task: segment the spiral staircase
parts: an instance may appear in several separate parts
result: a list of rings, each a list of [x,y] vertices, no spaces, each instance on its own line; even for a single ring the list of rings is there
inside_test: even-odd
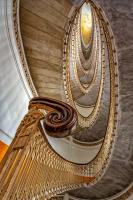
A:
[[[0,88],[1,92],[0,103],[1,107],[0,120],[0,200],[37,200],[47,199],[80,200],[84,199],[93,200],[133,200],[133,138],[132,133],[133,125],[132,121],[133,113],[133,106],[132,99],[133,95],[132,86],[133,79],[132,58],[133,35],[131,31],[132,27],[132,20],[133,2],[130,0],[57,0],[27,0],[1,0],[0,3],[0,40],[1,44],[0,49],[0,57],[1,75]]]

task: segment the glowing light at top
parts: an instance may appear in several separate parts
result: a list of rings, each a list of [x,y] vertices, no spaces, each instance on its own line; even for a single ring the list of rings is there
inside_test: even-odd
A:
[[[90,41],[92,33],[92,23],[93,23],[92,19],[92,15],[91,8],[89,4],[88,2],[88,4],[84,3],[82,7],[81,14],[81,33],[83,40],[86,46],[87,45],[88,45]]]

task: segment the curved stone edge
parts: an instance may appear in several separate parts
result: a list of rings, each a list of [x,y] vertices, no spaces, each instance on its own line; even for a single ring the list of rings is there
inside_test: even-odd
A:
[[[30,99],[31,98],[35,96],[38,96],[38,94],[35,87],[31,77],[29,69],[26,58],[25,54],[22,40],[21,35],[20,24],[19,19],[20,21],[19,12],[19,8],[20,0],[12,0],[12,13],[13,28],[14,32],[12,33],[13,39],[12,39],[14,42],[13,41],[15,54],[16,56],[18,64],[19,63],[18,67],[18,71],[23,82],[24,86],[26,89],[28,93]],[[11,2],[10,0],[6,0],[8,3]]]

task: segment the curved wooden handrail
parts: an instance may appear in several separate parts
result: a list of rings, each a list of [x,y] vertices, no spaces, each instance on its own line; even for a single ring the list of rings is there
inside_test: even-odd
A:
[[[47,133],[51,136],[53,137],[62,138],[68,136],[72,133],[72,131],[77,124],[77,116],[76,112],[73,107],[65,103],[54,99],[42,97],[34,97],[36,98],[32,98],[29,103],[29,109],[35,107],[38,109],[43,109],[49,111],[45,116],[43,120],[43,124]]]

